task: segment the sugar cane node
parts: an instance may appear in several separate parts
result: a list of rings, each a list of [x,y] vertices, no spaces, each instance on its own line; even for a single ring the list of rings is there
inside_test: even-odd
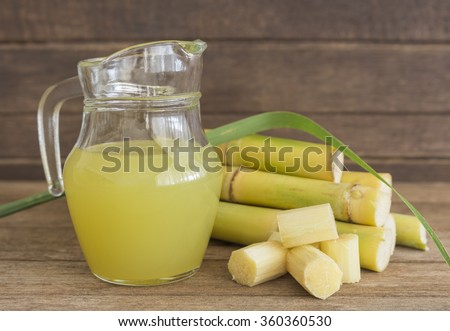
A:
[[[349,221],[360,224],[379,226],[383,225],[390,211],[391,203],[390,195],[377,189],[361,185],[349,183],[334,183],[327,181],[264,172],[242,167],[228,167],[225,172],[221,194],[221,200],[225,201],[281,209],[289,209],[305,207],[329,203],[336,219],[343,221]]]

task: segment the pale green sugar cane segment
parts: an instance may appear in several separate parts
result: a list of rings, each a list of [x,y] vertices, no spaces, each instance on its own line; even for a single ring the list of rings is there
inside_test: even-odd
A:
[[[280,210],[250,206],[226,202],[220,201],[211,237],[217,239],[247,245],[259,242],[266,241],[269,236],[278,229],[277,220],[277,215]]]
[[[252,116],[230,123],[215,129],[210,130],[206,134],[210,144],[217,145],[232,140],[238,139],[248,135],[271,129],[280,128],[291,128],[303,131],[308,133],[324,142],[331,143],[332,146],[341,151],[350,159],[362,168],[376,177],[393,190],[397,195],[420,221],[423,225],[433,240],[448,266],[450,266],[450,257],[448,253],[437,235],[419,211],[391,185],[371,167],[341,141],[333,136],[330,132],[325,129],[308,117],[291,112],[268,112]],[[0,216],[6,212],[9,214],[36,205],[45,201],[41,199],[33,199],[25,203],[17,202],[12,210],[9,204],[0,206]]]
[[[348,183],[333,183],[333,182],[266,172],[246,168],[232,167],[226,169],[222,185],[221,200],[281,209],[289,209],[306,207],[329,203],[336,218],[343,221],[351,221],[361,224],[377,226],[382,226],[388,216],[391,204],[390,196],[376,189]]]
[[[416,217],[410,215],[406,215],[397,213],[390,213],[397,228],[397,234],[396,241],[397,245],[405,246],[422,250],[428,250],[426,232],[423,226]]]
[[[389,183],[355,153],[342,142],[325,129],[308,117],[291,112],[268,112],[256,115],[219,127],[208,132],[207,135],[209,142],[213,145],[240,138],[244,136],[271,129],[280,128],[291,128],[303,131],[308,133],[324,142],[328,142],[337,149],[342,151],[347,157],[368,172],[372,174],[393,190],[393,191],[420,221],[430,235],[448,266],[450,267],[450,256],[437,235],[419,211]]]
[[[339,183],[341,178],[344,160],[344,156],[341,152],[334,149],[329,145],[301,141],[283,138],[260,135],[250,135],[242,138],[217,145],[220,149],[223,163],[232,166],[243,166],[259,170],[302,177],[331,181]]]

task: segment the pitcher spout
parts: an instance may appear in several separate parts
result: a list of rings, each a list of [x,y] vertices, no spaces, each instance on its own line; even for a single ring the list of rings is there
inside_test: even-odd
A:
[[[195,56],[201,56],[207,47],[207,43],[203,41],[198,39],[191,42],[192,41],[178,41],[179,44],[182,48],[188,55]]]
[[[79,62],[78,71],[80,80],[86,100],[96,99],[141,98],[159,97],[182,94],[199,93],[202,68],[202,55],[207,46],[202,40],[188,41],[169,40],[136,45],[119,51],[105,58],[90,59]]]

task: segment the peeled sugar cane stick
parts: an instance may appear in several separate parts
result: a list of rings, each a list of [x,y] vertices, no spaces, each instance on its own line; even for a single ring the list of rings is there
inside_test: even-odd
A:
[[[351,221],[361,224],[379,226],[383,225],[390,211],[391,199],[389,195],[369,187],[347,183],[338,183],[264,172],[246,168],[230,167],[225,172],[221,194],[221,200],[282,209],[290,209],[330,203],[335,217],[343,221]]]
[[[359,236],[360,264],[363,268],[376,271],[380,271],[385,268],[389,261],[391,244],[389,238],[388,229],[342,222],[336,222],[336,226],[338,234],[347,233],[355,233]],[[258,215],[262,215],[265,213],[272,215],[274,211],[279,212],[284,212],[283,210],[243,205],[237,205],[242,215],[239,224],[234,223],[233,219],[223,218],[219,238],[218,235],[219,231],[213,231],[212,238],[225,240],[229,242],[238,243],[244,239],[249,242],[255,232],[265,233],[267,226],[263,224],[251,219],[252,213],[258,208]],[[221,201],[219,204],[219,209],[224,209],[233,208],[234,204]],[[267,218],[273,217],[273,226],[277,227],[277,217],[271,216]],[[233,213],[224,212],[222,217],[232,217]],[[268,240],[269,234],[263,241]],[[253,243],[259,242],[259,239]]]
[[[428,250],[427,241],[427,237],[426,230],[417,218],[413,216],[395,213],[392,213],[393,219],[394,218],[397,230],[396,243],[398,245],[405,246],[422,250]]]
[[[268,241],[276,241],[281,243],[281,239],[280,234],[277,230],[276,232],[273,232],[267,240]],[[319,242],[308,244],[314,247],[319,249],[320,247],[320,243]]]
[[[331,146],[296,140],[258,135],[250,135],[237,140],[232,141],[218,146],[222,149],[223,163],[235,166],[244,166],[268,172],[273,172],[290,175],[336,182],[340,181],[342,171],[344,162],[344,156],[342,152]]]
[[[361,277],[361,273],[360,266],[358,236],[354,234],[341,234],[338,239],[324,241],[320,242],[320,250],[330,257],[336,262],[343,274],[342,283],[355,283],[360,281]]]
[[[242,285],[245,285],[251,287],[279,277],[286,274],[286,258],[287,250],[279,242],[273,241],[267,241],[265,242],[257,243],[237,250],[232,252],[231,256],[228,263],[228,269],[232,276],[233,280]]]
[[[383,192],[385,192],[392,195],[392,189],[376,177],[368,172],[350,171],[343,171],[340,183],[346,183],[357,184],[374,188],[378,189]],[[387,173],[378,173],[382,178],[392,186],[392,178],[391,174]]]
[[[393,214],[389,214],[385,223],[383,227],[390,230],[391,231],[389,233],[391,237],[390,241],[392,242],[391,249],[391,256],[394,253],[396,244],[396,224],[393,216],[391,215]]]
[[[259,242],[266,241],[271,234],[278,229],[277,220],[277,214],[281,210],[256,207],[220,201],[211,236],[212,238],[240,244],[247,245]]]
[[[350,233],[356,234],[359,238],[359,250],[360,264],[362,268],[378,272],[384,271],[390,261],[392,246],[392,237],[391,230],[387,228],[360,225],[337,221],[336,224],[337,230],[339,234]]]
[[[280,234],[278,231],[274,231],[276,232],[273,232],[267,240],[268,241],[276,241],[281,243],[281,239]]]
[[[280,235],[280,240],[284,247],[291,248],[303,245],[310,244],[326,240],[334,239],[338,238],[333,212],[329,204],[325,204],[315,206],[293,209],[277,213],[278,227]]]
[[[287,271],[299,282],[302,287],[312,295],[323,300],[327,298],[339,290],[342,282],[342,278],[343,274],[339,267],[334,260],[318,249],[309,245],[305,245],[290,249],[287,255]]]

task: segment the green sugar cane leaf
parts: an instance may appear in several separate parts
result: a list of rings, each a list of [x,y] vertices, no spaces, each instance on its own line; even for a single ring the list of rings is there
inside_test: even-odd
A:
[[[215,145],[239,138],[262,131],[278,128],[292,128],[306,132],[324,142],[330,142],[330,137],[332,137],[331,142],[332,146],[342,151],[346,156],[365,170],[375,176],[393,190],[393,191],[419,220],[422,224],[434,242],[448,266],[450,266],[450,257],[444,246],[435,232],[420,212],[401,194],[353,151],[341,141],[332,135],[330,132],[308,117],[291,112],[268,112],[256,115],[231,123],[225,125],[207,132],[208,139],[211,144]]]
[[[281,128],[291,128],[306,132],[319,139],[325,142],[330,142],[329,138],[332,137],[331,142],[332,146],[342,151],[346,156],[357,164],[362,168],[375,176],[393,190],[411,211],[421,222],[433,240],[448,266],[450,266],[450,258],[448,253],[435,232],[418,210],[391,185],[387,182],[370,166],[348,147],[344,148],[344,143],[335,137],[328,131],[312,120],[308,117],[291,112],[268,112],[252,116],[241,120],[227,124],[218,128],[212,129],[207,132],[207,138],[212,145],[217,145],[252,134],[270,129]],[[2,205],[0,205],[0,217],[8,215],[19,211],[57,198],[47,192],[43,192],[26,198]]]
[[[47,191],[45,192],[41,192],[21,199],[1,205],[0,206],[0,218],[17,212],[52,200],[59,198],[52,195]]]

